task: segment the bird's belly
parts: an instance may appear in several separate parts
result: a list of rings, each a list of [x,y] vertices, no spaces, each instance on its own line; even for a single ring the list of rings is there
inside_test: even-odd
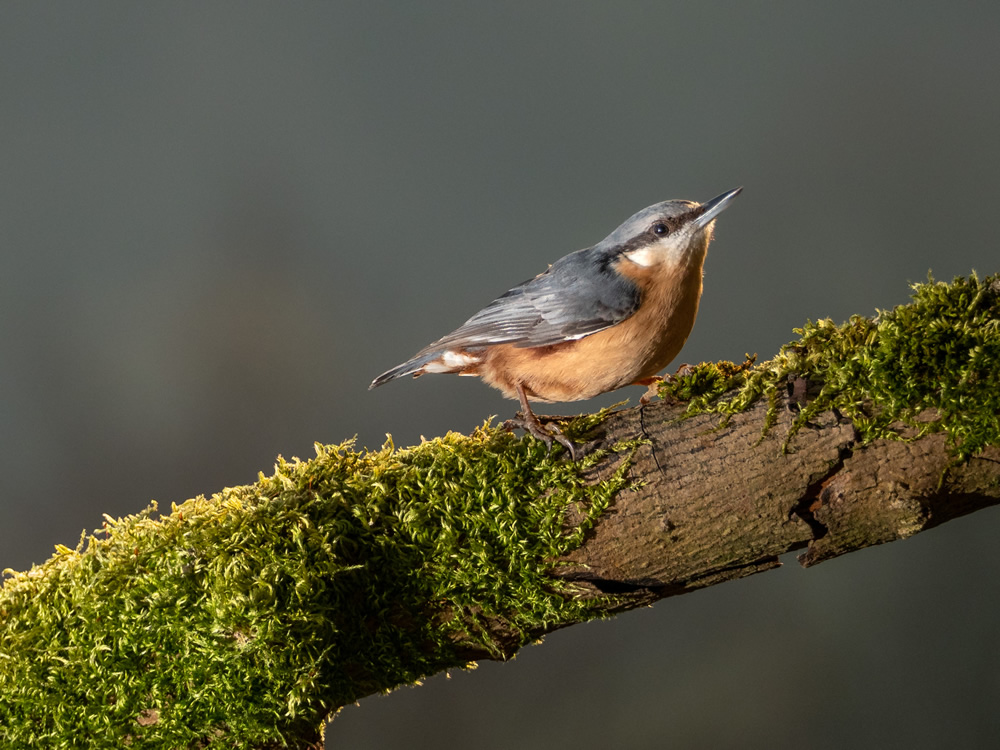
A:
[[[571,401],[587,399],[620,388],[656,374],[678,354],[689,332],[653,338],[633,335],[633,327],[627,322],[580,339],[545,347],[519,348],[509,345],[491,347],[479,369],[480,376],[489,384],[500,389],[508,398],[517,398],[516,384],[523,384],[529,397],[539,401]]]

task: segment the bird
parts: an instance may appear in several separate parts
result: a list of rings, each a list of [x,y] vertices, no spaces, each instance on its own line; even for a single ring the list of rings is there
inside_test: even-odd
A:
[[[506,425],[521,428],[552,448],[553,439],[565,447],[574,461],[580,448],[553,423],[546,429],[528,402],[563,402],[583,400],[630,385],[648,386],[642,404],[661,378],[657,376],[680,352],[694,326],[703,286],[703,267],[717,217],[743,190],[739,186],[705,202],[665,200],[638,211],[597,244],[562,257],[537,276],[508,290],[451,332],[420,350],[411,358],[373,379],[369,390],[404,376],[439,372],[478,377],[521,405],[521,412]]]

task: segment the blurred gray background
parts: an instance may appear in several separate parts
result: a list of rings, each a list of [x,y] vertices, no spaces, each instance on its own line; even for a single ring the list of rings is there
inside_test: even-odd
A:
[[[909,282],[1000,270],[995,234],[1000,188],[1000,3],[504,3],[502,8],[459,3],[92,3],[4,3],[0,11],[0,567],[24,569],[113,516],[252,481],[278,454],[310,456],[313,441],[335,442],[356,435],[361,446],[378,447],[390,431],[399,446],[513,413],[515,406],[473,379],[433,376],[366,392],[370,379],[460,323],[481,306],[569,251],[597,242],[637,209],[667,198],[707,199],[740,184],[746,191],[722,217],[707,264],[702,313],[680,361],[772,355],[806,319],[866,314],[907,301]],[[914,538],[802,570],[797,565],[552,635],[507,665],[488,664],[346,708],[330,727],[328,745],[340,748],[886,748],[980,747],[1000,741],[996,510],[987,510]],[[640,393],[632,389],[573,407],[586,411]]]

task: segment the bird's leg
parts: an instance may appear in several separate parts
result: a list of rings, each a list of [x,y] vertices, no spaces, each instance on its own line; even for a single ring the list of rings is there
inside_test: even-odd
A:
[[[576,461],[578,457],[578,446],[567,437],[556,424],[552,424],[547,428],[541,423],[530,407],[522,384],[517,384],[516,388],[521,405],[521,412],[512,419],[506,421],[505,426],[511,428],[517,427],[523,429],[534,437],[546,444],[548,450],[551,450],[553,441],[558,442],[566,448],[570,455],[572,461]]]

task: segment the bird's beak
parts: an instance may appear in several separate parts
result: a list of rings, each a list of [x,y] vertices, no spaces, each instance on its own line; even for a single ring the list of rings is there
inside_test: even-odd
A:
[[[692,224],[697,230],[705,227],[721,213],[742,191],[743,187],[737,187],[714,198],[700,205],[703,210],[703,212],[693,220]]]

